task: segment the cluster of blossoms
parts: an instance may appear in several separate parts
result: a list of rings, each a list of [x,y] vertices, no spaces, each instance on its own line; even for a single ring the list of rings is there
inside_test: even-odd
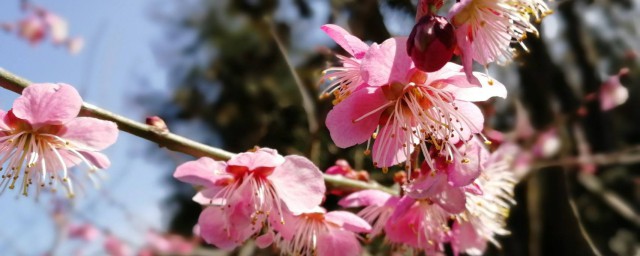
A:
[[[80,224],[71,224],[66,226],[65,230],[69,239],[81,242],[81,245],[75,249],[73,255],[79,256],[86,255],[85,251],[91,243],[101,239],[105,254],[111,256],[123,256],[134,255],[132,247],[125,241],[113,234],[102,230],[91,224],[86,223]],[[181,236],[173,234],[163,234],[153,231],[148,231],[145,237],[145,242],[135,255],[141,256],[164,255],[191,255],[198,240],[184,238]]]
[[[48,186],[54,191],[57,184],[61,184],[71,198],[74,194],[74,190],[72,180],[82,178],[70,171],[73,166],[84,163],[88,168],[88,178],[93,179],[93,174],[99,169],[107,168],[110,164],[108,158],[98,151],[105,149],[116,141],[118,133],[117,127],[115,123],[88,117],[78,117],[83,101],[79,94],[72,86],[65,84],[33,84],[24,89],[21,96],[15,100],[12,108],[7,112],[0,110],[0,170],[2,174],[0,184],[1,190],[18,188],[23,195],[27,196],[33,184],[38,192]]]
[[[326,24],[321,28],[351,56],[338,56],[342,65],[326,69],[324,79],[331,82],[323,95],[334,94],[333,109],[327,114],[326,125],[335,144],[342,149],[367,142],[366,153],[372,157],[374,166],[385,172],[397,164],[405,167],[395,175],[401,189],[400,196],[377,190],[351,191],[328,191],[337,196],[347,195],[338,203],[344,207],[364,207],[357,215],[344,211],[328,212],[320,206],[326,193],[322,173],[307,159],[297,156],[282,157],[272,149],[262,148],[237,155],[225,162],[205,158],[185,163],[177,168],[173,177],[201,188],[193,200],[205,206],[198,223],[201,235],[205,241],[223,249],[233,249],[254,236],[259,247],[274,245],[287,255],[359,255],[361,251],[357,233],[365,233],[369,239],[382,234],[395,250],[408,250],[429,255],[442,253],[448,243],[456,255],[462,253],[476,255],[484,252],[489,241],[498,245],[495,236],[509,234],[504,228],[510,206],[514,204],[512,195],[516,177],[511,169],[515,150],[507,143],[491,153],[484,144],[492,144],[483,134],[484,118],[482,111],[474,102],[486,101],[493,97],[506,98],[506,87],[485,73],[473,72],[472,65],[474,61],[483,65],[509,60],[513,55],[512,43],[522,41],[528,33],[538,34],[531,22],[534,17],[538,20],[550,11],[542,0],[462,0],[453,4],[446,18],[436,13],[444,4],[442,0],[420,0],[415,25],[409,37],[397,37],[369,45],[337,25]],[[346,161],[339,161],[326,173],[367,182],[368,174],[352,170]],[[460,55],[463,66],[450,62],[454,55]]]
[[[444,251],[445,244],[449,243],[455,254],[465,253],[471,255],[478,255],[483,253],[489,241],[499,246],[494,236],[508,234],[504,227],[510,206],[515,203],[512,198],[513,188],[516,182],[510,166],[513,157],[511,147],[501,147],[490,155],[486,152],[482,153],[481,162],[483,169],[472,182],[461,182],[455,175],[456,170],[441,159],[435,160],[439,169],[432,169],[424,162],[414,177],[415,181],[404,185],[404,196],[395,196],[376,190],[365,190],[353,193],[341,200],[339,204],[344,207],[365,207],[357,214],[372,224],[371,238],[384,233],[386,241],[396,246],[397,250],[409,250],[433,255]]]
[[[253,237],[257,237],[256,242],[259,247],[266,247],[274,243],[284,253],[294,255],[358,255],[361,250],[357,237],[357,233],[370,231],[371,227],[367,222],[350,212],[340,211],[327,212],[320,206],[326,190],[322,173],[314,164],[304,157],[296,156],[281,156],[274,149],[261,148],[251,152],[241,153],[224,162],[204,157],[181,165],[177,168],[174,178],[203,188],[193,199],[206,207],[199,217],[198,223],[200,236],[207,242],[223,249],[233,249]]]
[[[27,3],[24,3],[22,8],[25,12],[26,16],[14,23],[0,23],[0,28],[8,32],[16,31],[17,35],[27,41],[32,45],[36,45],[43,41],[48,36],[54,45],[60,45],[66,47],[69,52],[73,54],[80,52],[84,45],[84,40],[80,37],[69,37],[68,32],[68,24],[63,18],[52,12],[44,8]]]

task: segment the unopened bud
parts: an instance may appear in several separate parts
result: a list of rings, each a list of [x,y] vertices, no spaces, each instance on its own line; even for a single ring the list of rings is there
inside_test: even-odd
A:
[[[409,36],[407,43],[407,52],[414,62],[417,68],[426,72],[435,72],[444,66],[452,57],[455,49],[456,43],[455,31],[453,26],[445,17],[430,15],[424,15],[416,24],[413,28]]]
[[[163,134],[169,132],[169,130],[164,120],[157,116],[149,116],[151,117],[147,117],[145,121],[147,125],[151,126],[151,129],[155,132]]]

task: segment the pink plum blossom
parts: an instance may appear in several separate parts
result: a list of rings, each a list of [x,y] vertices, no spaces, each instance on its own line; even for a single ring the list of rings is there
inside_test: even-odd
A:
[[[32,184],[35,184],[38,192],[48,184],[53,190],[58,183],[62,184],[70,196],[74,195],[72,182],[75,178],[68,169],[80,163],[84,163],[89,169],[89,174],[108,167],[110,163],[107,157],[98,151],[105,149],[116,141],[118,133],[117,127],[115,123],[88,117],[78,117],[82,103],[82,99],[76,90],[70,85],[46,83],[42,84],[33,84],[23,90],[22,95],[15,100],[12,109],[7,112],[0,111],[0,162],[4,171],[0,185],[3,189],[7,187],[13,189],[17,186],[22,194],[26,196]]]
[[[152,231],[148,231],[146,238],[147,245],[143,250],[138,253],[138,255],[144,254],[153,255],[157,254],[186,255],[190,255],[194,249],[194,243],[188,240],[181,236],[170,234],[165,235]]]
[[[405,196],[400,199],[393,213],[389,218],[385,226],[385,231],[388,241],[395,244],[402,244],[418,250],[424,251],[428,255],[443,251],[443,243],[447,241],[448,237],[447,235],[449,230],[448,224],[451,214],[436,204],[434,204],[428,200],[416,200],[410,197]]]
[[[83,223],[85,224],[75,225],[71,225],[68,230],[69,239],[70,238],[83,240],[88,242],[91,241],[95,240],[100,234],[100,230],[99,230],[93,225],[89,223]]]
[[[352,213],[344,211],[337,211],[327,212],[322,208],[319,207],[314,210],[296,215],[285,213],[285,219],[286,225],[279,226],[275,229],[279,232],[275,237],[276,244],[284,254],[293,255],[343,256],[358,255],[362,254],[362,248],[358,239],[357,233],[369,233],[372,227],[364,220]]]
[[[322,201],[325,191],[324,181],[320,170],[306,158],[298,156],[290,156],[282,157],[274,149],[262,148],[253,152],[239,153],[226,162],[213,160],[205,157],[182,164],[176,170],[174,177],[184,182],[203,187],[202,191],[195,196],[194,200],[204,205],[210,205],[201,214],[199,220],[200,234],[206,242],[213,244],[223,249],[232,249],[260,231],[264,224],[269,222],[280,223],[284,222],[283,211],[290,211],[296,213],[308,211],[318,206]]]
[[[465,212],[457,216],[452,228],[451,237],[451,244],[455,255],[465,253],[469,255],[482,255],[486,247],[487,240],[498,246],[499,244],[495,238],[496,235],[506,235],[510,233],[505,229],[506,223],[506,219],[509,214],[509,208],[514,205],[513,194],[514,187],[517,182],[513,172],[509,169],[513,161],[513,155],[512,148],[507,145],[499,148],[492,154],[488,161],[485,169],[474,183],[479,190],[467,190],[467,200]]]
[[[35,45],[39,43],[44,39],[46,31],[46,24],[39,18],[35,16],[28,16],[18,22],[18,35],[28,41],[31,45]]]
[[[104,244],[104,248],[108,256],[128,256],[132,255],[132,251],[130,246],[123,241],[121,240],[117,237],[113,235],[108,235],[105,239]]]
[[[619,73],[608,78],[600,87],[599,93],[600,107],[601,111],[607,111],[625,103],[629,96],[628,89],[621,85],[620,78],[622,76],[624,76],[630,71],[626,68],[624,68],[619,71]]]
[[[514,204],[513,189],[517,181],[511,169],[516,153],[510,145],[506,143],[490,155],[486,152],[481,161],[482,169],[476,177],[458,187],[453,186],[447,176],[451,165],[444,162],[437,162],[438,171],[433,171],[425,164],[421,167],[429,172],[416,178],[409,185],[414,187],[405,190],[405,195],[401,197],[395,196],[376,190],[367,190],[356,192],[342,199],[339,204],[344,207],[365,207],[357,214],[373,226],[371,237],[375,236],[385,231],[386,241],[400,248],[410,248],[417,252],[423,252],[428,255],[438,255],[444,252],[445,244],[450,243],[455,255],[463,253],[471,255],[478,255],[483,253],[487,246],[488,241],[498,245],[495,235],[505,235],[509,232],[504,229],[510,206]],[[415,191],[415,187],[422,185],[432,191]],[[425,175],[429,179],[422,179]]]
[[[350,194],[339,201],[339,205],[346,208],[361,207],[365,207],[357,214],[362,218],[372,225],[372,229],[369,234],[370,239],[371,238],[381,234],[388,220],[392,214],[400,198],[378,190],[363,190]]]
[[[43,14],[43,19],[49,31],[52,41],[56,44],[61,44],[67,41],[68,35],[68,27],[67,23],[64,19],[57,15],[46,10]]]
[[[330,111],[325,121],[335,145],[344,148],[368,141],[373,137],[375,141],[373,145],[372,155],[375,166],[384,168],[403,162],[410,162],[408,157],[417,146],[424,152],[429,152],[428,144],[452,158],[459,155],[454,145],[459,142],[465,143],[482,130],[484,120],[481,110],[471,102],[487,100],[492,97],[506,97],[506,87],[483,74],[477,73],[481,86],[477,87],[467,81],[461,66],[449,63],[437,72],[427,73],[416,69],[411,59],[406,53],[406,38],[393,38],[385,41],[380,45],[372,45],[362,61],[363,87],[355,91]]]
[[[323,79],[330,81],[329,86],[324,91],[324,93],[333,93],[336,97],[336,102],[347,96],[359,86],[362,84],[362,75],[360,69],[361,62],[365,55],[369,47],[369,46],[358,38],[352,35],[341,27],[333,24],[326,24],[320,28],[328,35],[352,57],[349,57],[341,55],[337,55],[343,66],[329,68],[323,72],[324,74]]]
[[[539,134],[531,150],[534,156],[540,158],[549,158],[554,156],[560,151],[562,144],[561,140],[556,129],[554,128],[550,128],[540,134]]]
[[[70,39],[66,41],[66,46],[68,50],[71,54],[78,54],[84,47],[84,39],[81,37],[73,37],[75,38],[70,38]]]
[[[466,199],[465,190],[465,186],[472,184],[481,173],[487,161],[489,154],[487,150],[482,146],[481,142],[472,143],[470,147],[463,149],[467,160],[462,162],[457,161],[449,162],[444,157],[438,156],[433,158],[434,163],[430,165],[423,163],[421,168],[420,175],[404,187],[407,196],[417,199],[427,199],[449,212],[455,214],[462,212],[465,208]]]
[[[529,14],[535,12],[537,18],[539,11],[547,6],[541,0],[462,0],[455,2],[448,15],[456,29],[457,41],[465,72],[472,83],[478,84],[477,78],[472,75],[473,60],[485,66],[493,61],[506,61],[511,59],[514,50],[509,45],[514,41],[521,41],[526,37],[526,33],[538,33],[536,28],[531,24]]]
[[[66,47],[72,55],[79,52],[85,44],[81,37],[76,37],[70,38],[69,35],[68,23],[64,18],[42,7],[27,3],[23,5],[23,9],[26,13],[25,17],[14,23],[0,23],[0,28],[1,28],[9,32],[15,29],[17,32],[18,36],[28,41],[33,45],[41,43],[45,38],[49,37],[54,45],[58,45]]]

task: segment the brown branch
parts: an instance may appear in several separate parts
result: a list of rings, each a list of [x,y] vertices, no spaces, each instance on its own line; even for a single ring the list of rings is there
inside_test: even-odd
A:
[[[162,132],[149,125],[135,121],[85,102],[83,103],[80,115],[111,121],[117,124],[120,130],[156,143],[161,147],[165,147],[170,150],[190,155],[196,157],[209,157],[218,160],[227,160],[236,154],[206,145],[179,135],[168,132]],[[324,177],[326,183],[336,187],[340,187],[358,189],[374,189],[384,191],[393,194],[398,194],[395,190],[380,185],[375,183],[368,183],[325,174]],[[33,83],[17,76],[0,67],[0,87],[10,90],[21,95],[23,89]]]

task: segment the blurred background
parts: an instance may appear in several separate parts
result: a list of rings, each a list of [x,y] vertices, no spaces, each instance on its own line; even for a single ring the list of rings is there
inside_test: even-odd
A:
[[[74,85],[88,102],[141,122],[148,116],[161,116],[172,132],[234,152],[243,152],[257,145],[274,148],[282,154],[305,154],[323,170],[346,158],[356,170],[369,170],[371,179],[391,185],[394,169],[388,175],[372,167],[369,158],[363,155],[364,145],[341,150],[333,145],[323,122],[332,105],[330,99],[320,100],[322,70],[338,62],[333,53],[345,54],[318,27],[329,22],[341,25],[366,42],[381,42],[391,36],[407,36],[413,27],[416,0],[199,0],[79,1],[61,0],[55,1],[28,1],[66,19],[70,34],[84,38],[84,48],[76,54],[48,41],[30,43],[10,29],[0,30],[0,67],[35,82],[64,82]],[[515,193],[517,202],[508,221],[512,235],[499,238],[502,248],[492,247],[486,255],[595,255],[640,255],[640,128],[639,58],[640,48],[640,1],[567,0],[548,3],[553,12],[539,24],[540,36],[529,35],[523,46],[515,45],[519,54],[510,64],[489,66],[489,73],[507,86],[510,97],[481,104],[487,117],[485,134],[497,140],[516,143],[523,149],[514,170],[523,178]],[[177,165],[194,158],[160,148],[155,144],[122,132],[117,143],[106,151],[112,162],[97,190],[89,183],[71,203],[46,194],[35,200],[7,191],[0,198],[3,207],[0,224],[0,255],[104,255],[120,248],[129,255],[225,254],[201,243],[192,231],[202,208],[191,201],[195,189],[170,178]],[[25,18],[24,0],[0,1],[0,22],[10,23]],[[628,91],[628,100],[615,103],[615,109],[603,108],[600,102],[619,98],[605,98],[617,89],[616,77]],[[231,255],[274,254],[272,249],[258,250],[251,243]],[[17,95],[5,90],[0,95],[2,109],[9,109]],[[368,247],[372,255],[388,255],[388,248],[375,243]],[[327,208],[336,207],[337,195],[327,197]],[[304,107],[302,93],[311,96],[312,104]],[[184,250],[164,250],[174,243]],[[301,80],[296,82],[289,63]],[[285,49],[280,51],[276,39],[281,41]],[[85,236],[74,237],[74,230]]]

